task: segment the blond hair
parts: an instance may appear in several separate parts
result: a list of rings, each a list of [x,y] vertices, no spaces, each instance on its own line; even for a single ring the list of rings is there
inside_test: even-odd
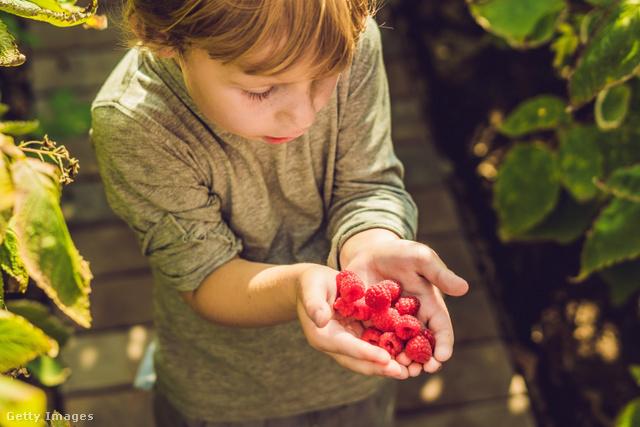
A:
[[[285,71],[294,65],[299,59],[312,57],[319,76],[339,73],[349,65],[358,40],[369,20],[375,13],[375,0],[140,0],[128,0],[125,11],[125,17],[131,25],[134,41],[153,51],[170,48],[182,53],[193,47],[201,48],[208,52],[211,58],[226,64],[235,65],[247,74],[272,75]]]

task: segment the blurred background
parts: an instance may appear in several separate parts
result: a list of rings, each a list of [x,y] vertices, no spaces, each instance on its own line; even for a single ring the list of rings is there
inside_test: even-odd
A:
[[[472,16],[466,1],[429,2],[416,0],[388,0],[379,14],[392,99],[393,135],[397,150],[406,167],[407,186],[420,208],[420,240],[434,247],[450,268],[468,280],[473,288],[466,297],[448,300],[458,340],[454,357],[440,374],[402,382],[399,394],[399,426],[612,426],[623,405],[640,395],[640,389],[629,372],[629,365],[640,364],[640,300],[636,291],[621,304],[612,304],[608,286],[597,275],[577,284],[567,281],[579,272],[581,240],[562,245],[554,242],[506,243],[498,237],[498,220],[491,199],[499,155],[510,142],[496,133],[495,125],[524,100],[542,93],[566,96],[568,86],[552,69],[554,54],[547,45],[529,49],[514,49],[482,28]],[[88,138],[91,101],[110,72],[124,54],[118,23],[118,1],[100,0],[98,12],[109,17],[109,29],[59,28],[43,23],[15,19],[12,31],[28,61],[21,67],[0,69],[1,100],[12,108],[6,117],[18,120],[39,118],[43,134],[63,145],[81,162],[77,179],[63,190],[62,207],[76,245],[94,273],[91,297],[92,328],[88,330],[79,327],[60,355],[72,373],[62,385],[47,388],[51,404],[64,413],[94,413],[94,420],[78,426],[150,426],[151,393],[133,388],[132,382],[145,349],[154,337],[151,307],[152,284],[149,269],[130,230],[109,209]]]

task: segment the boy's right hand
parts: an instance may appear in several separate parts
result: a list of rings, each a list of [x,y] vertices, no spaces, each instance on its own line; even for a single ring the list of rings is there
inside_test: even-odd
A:
[[[328,267],[318,265],[309,268],[301,275],[297,295],[297,309],[299,318],[308,341],[314,348],[327,354],[347,368],[359,373],[399,379],[409,378],[409,369],[395,360],[383,349],[372,345],[360,339],[363,329],[362,323],[351,318],[346,319],[332,309],[331,304],[335,299],[337,290],[335,282],[337,271]]]

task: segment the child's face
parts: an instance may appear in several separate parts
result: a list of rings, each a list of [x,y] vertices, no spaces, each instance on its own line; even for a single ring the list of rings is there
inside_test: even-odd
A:
[[[272,76],[257,76],[244,73],[234,66],[226,65],[210,58],[206,51],[198,48],[191,50],[176,61],[181,67],[186,85],[195,102],[208,119],[218,126],[234,134],[253,140],[265,141],[271,144],[280,144],[288,142],[304,134],[315,120],[317,112],[326,105],[336,86],[338,75],[316,80],[308,61],[304,61],[285,72]]]

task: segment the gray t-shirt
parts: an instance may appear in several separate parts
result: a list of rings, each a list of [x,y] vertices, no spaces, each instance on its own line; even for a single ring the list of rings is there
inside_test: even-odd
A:
[[[403,169],[391,144],[388,90],[382,57],[379,29],[372,23],[361,40],[350,69],[343,73],[328,104],[317,115],[316,121],[305,135],[282,146],[247,140],[218,128],[200,112],[187,91],[179,69],[173,61],[135,50],[130,51],[111,74],[93,104],[92,138],[110,205],[133,229],[154,273],[154,313],[160,346],[155,358],[159,389],[184,415],[210,421],[235,421],[291,415],[362,400],[383,385],[385,380],[353,373],[309,345],[298,321],[255,329],[226,328],[205,321],[188,307],[177,290],[195,290],[208,274],[237,255],[247,260],[277,264],[312,262],[337,267],[339,247],[354,232],[380,226],[412,240],[415,236],[417,211],[402,182]]]

